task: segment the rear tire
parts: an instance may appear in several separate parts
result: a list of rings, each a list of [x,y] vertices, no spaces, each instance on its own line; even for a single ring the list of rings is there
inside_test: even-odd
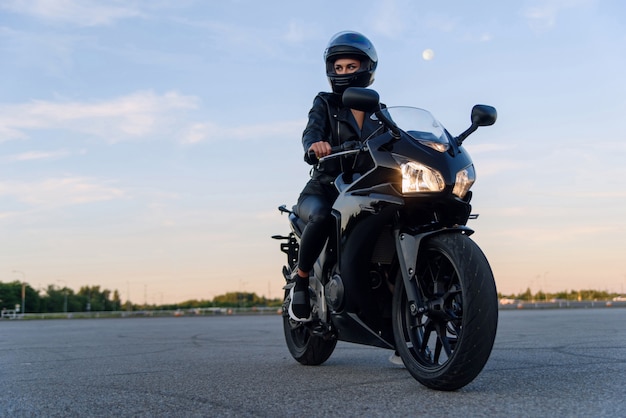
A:
[[[289,317],[286,309],[284,309],[283,318],[283,326],[286,343],[290,353],[295,360],[304,365],[319,365],[323,363],[330,357],[334,350],[337,343],[336,337],[332,335],[314,335],[310,329],[311,323],[302,323],[294,321]],[[285,306],[288,306],[288,300],[289,292],[287,291],[285,296],[286,300]]]
[[[457,390],[471,382],[481,371],[489,358],[496,335],[498,312],[497,293],[492,271],[486,258],[478,246],[466,235],[455,233],[446,233],[433,236],[422,243],[418,257],[415,277],[410,283],[417,282],[419,299],[412,315],[401,271],[396,279],[393,303],[393,324],[396,347],[407,369],[415,379],[429,388],[447,391]]]

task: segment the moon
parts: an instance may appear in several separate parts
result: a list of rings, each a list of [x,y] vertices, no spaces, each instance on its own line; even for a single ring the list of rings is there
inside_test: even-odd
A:
[[[425,49],[422,53],[422,57],[425,61],[429,61],[433,59],[434,57],[434,51],[431,49]]]

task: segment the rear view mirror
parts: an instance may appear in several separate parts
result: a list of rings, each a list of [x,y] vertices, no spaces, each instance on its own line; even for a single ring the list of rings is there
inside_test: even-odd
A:
[[[471,126],[465,131],[456,138],[457,145],[461,145],[466,138],[471,134],[476,131],[478,127],[484,126],[488,126],[492,125],[496,122],[497,116],[497,112],[495,108],[491,106],[477,104],[472,108],[471,115]]]
[[[375,90],[357,87],[350,87],[345,90],[342,97],[342,101],[344,105],[352,109],[368,112],[377,112],[380,108],[379,95]]]
[[[497,112],[495,108],[491,106],[485,105],[475,105],[472,110],[471,117],[472,125],[481,126],[488,126],[492,125],[496,122],[497,116]]]

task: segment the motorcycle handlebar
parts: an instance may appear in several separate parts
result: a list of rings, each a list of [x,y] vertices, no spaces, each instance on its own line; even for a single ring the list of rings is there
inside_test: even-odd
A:
[[[331,147],[331,152],[329,156],[337,153],[350,150],[354,150],[361,147],[361,141],[348,141],[338,146]],[[313,150],[309,150],[307,153],[308,159],[313,162],[320,162]],[[326,157],[321,157],[324,158]]]

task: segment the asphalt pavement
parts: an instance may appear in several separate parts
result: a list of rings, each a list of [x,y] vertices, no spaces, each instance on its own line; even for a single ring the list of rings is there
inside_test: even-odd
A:
[[[601,308],[596,309],[501,310],[497,339],[490,360],[474,382],[455,392],[438,392],[426,388],[413,379],[406,370],[387,361],[391,351],[340,342],[330,359],[322,366],[302,366],[292,359],[284,343],[281,316],[228,315],[208,317],[193,317],[48,320],[0,320],[0,417],[307,417],[311,416],[356,417],[426,416],[431,417],[621,417],[626,415],[626,308]]]

